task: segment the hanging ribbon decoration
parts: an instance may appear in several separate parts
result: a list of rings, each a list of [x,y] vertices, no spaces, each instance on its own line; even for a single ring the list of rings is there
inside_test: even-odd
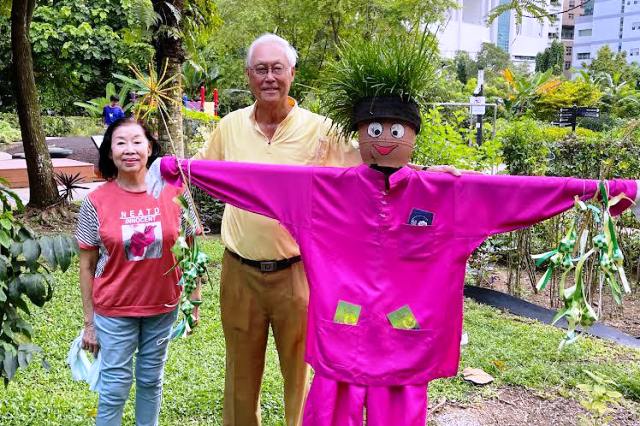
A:
[[[174,200],[181,208],[182,219],[178,237],[172,249],[176,259],[176,263],[166,274],[178,267],[182,273],[181,278],[177,284],[183,287],[178,308],[183,317],[173,326],[169,338],[186,337],[197,324],[197,319],[194,315],[195,308],[201,304],[201,300],[191,300],[191,295],[201,281],[206,281],[208,256],[200,250],[196,236],[202,228],[199,216],[192,202],[190,173],[186,176],[179,161],[178,166],[182,180],[186,185],[184,194]],[[144,120],[148,115],[155,111],[166,131],[173,155],[177,157],[178,153],[165,119],[168,114],[167,102],[178,108],[182,101],[172,98],[172,91],[178,90],[180,86],[173,84],[180,75],[167,76],[167,63],[166,61],[160,74],[149,64],[149,75],[145,75],[134,67],[130,68],[137,80],[126,78],[123,80],[132,82],[135,87],[143,86],[137,90],[139,97],[135,107],[136,118]]]
[[[560,344],[560,348],[575,341],[577,337],[576,327],[590,327],[599,318],[588,301],[584,281],[584,265],[591,255],[597,254],[598,271],[611,290],[613,299],[617,305],[622,304],[622,290],[629,294],[630,288],[623,267],[624,257],[618,243],[613,219],[609,209],[624,199],[633,202],[624,193],[610,199],[605,181],[600,181],[599,186],[599,197],[604,209],[582,202],[577,196],[575,202],[576,214],[565,236],[556,249],[542,254],[532,256],[536,261],[536,267],[549,262],[548,269],[536,285],[538,290],[544,289],[553,275],[555,269],[559,268],[563,271],[558,290],[565,306],[553,317],[552,325],[564,317],[568,323],[567,332]],[[602,228],[602,232],[591,239],[592,248],[586,252],[588,229],[583,230],[578,250],[579,258],[573,258],[572,254],[577,250],[576,225],[587,221],[590,212],[595,225]],[[567,273],[575,267],[574,286],[565,288]],[[617,276],[619,276],[623,287],[618,283]]]
[[[560,268],[563,272],[561,278],[561,288],[564,288],[564,283],[568,274],[574,267],[572,255],[577,238],[576,233],[576,221],[574,218],[566,234],[561,240],[556,249],[542,254],[532,256],[535,261],[536,266],[541,266],[548,261],[549,265],[544,275],[538,282],[536,286],[538,291],[543,290],[551,279],[556,268]]]
[[[179,235],[172,249],[176,259],[176,263],[171,269],[178,267],[182,274],[177,284],[183,288],[179,304],[179,310],[182,314],[182,318],[173,327],[170,334],[170,338],[187,337],[198,323],[198,318],[194,315],[194,311],[203,301],[191,299],[191,295],[200,283],[208,279],[207,266],[210,260],[208,255],[200,250],[196,234],[203,229],[191,195],[191,174],[189,169],[186,177],[180,161],[176,161],[183,180],[186,184],[185,193],[173,200],[181,207],[182,217]],[[176,151],[170,136],[169,137],[174,154],[177,158]],[[166,129],[166,122],[163,120]]]

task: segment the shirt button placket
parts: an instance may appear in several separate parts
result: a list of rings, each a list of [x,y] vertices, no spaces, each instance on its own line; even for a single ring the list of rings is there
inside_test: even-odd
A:
[[[388,197],[388,192],[383,190],[380,200],[379,211],[379,216],[380,226],[384,228],[388,228],[389,226]]]

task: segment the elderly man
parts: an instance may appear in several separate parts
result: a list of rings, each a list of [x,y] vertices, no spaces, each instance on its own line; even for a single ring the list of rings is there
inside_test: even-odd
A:
[[[222,239],[226,248],[222,264],[220,301],[226,346],[226,369],[223,420],[224,425],[248,426],[261,424],[259,400],[269,325],[273,331],[284,381],[286,425],[300,425],[308,378],[308,368],[304,361],[305,334],[307,318],[308,288],[298,246],[290,234],[274,220],[227,205],[223,216]],[[221,120],[207,143],[195,157],[201,159],[281,164],[351,166],[361,163],[358,151],[332,133],[330,120],[302,108],[288,94],[295,75],[296,53],[287,41],[273,34],[265,34],[251,43],[246,60],[246,73],[255,101],[253,105],[231,113]]]

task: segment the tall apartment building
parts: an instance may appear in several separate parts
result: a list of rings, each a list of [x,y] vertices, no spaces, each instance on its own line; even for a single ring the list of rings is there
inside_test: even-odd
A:
[[[562,14],[561,27],[561,39],[565,48],[564,65],[564,72],[567,77],[570,75],[570,70],[572,66],[575,29],[576,18],[580,17],[585,13],[584,2],[583,0],[564,0],[562,10],[567,11]]]
[[[640,0],[591,0],[591,4],[585,5],[584,15],[575,18],[575,29],[572,53],[572,65],[577,70],[583,69],[582,64],[589,64],[596,56],[599,49],[606,45],[614,52],[626,52],[628,62],[640,62]]]
[[[490,27],[486,23],[488,12],[500,4],[506,3],[510,0],[457,0],[460,8],[450,10],[447,17],[438,29],[437,34],[442,55],[451,58],[459,51],[467,51],[473,57],[480,51],[482,43],[492,43],[509,53],[514,63],[526,63],[532,70],[535,65],[535,56],[546,49],[554,39],[559,39],[561,34],[561,23],[559,19],[551,24],[546,20],[542,23],[532,18],[524,17],[520,26],[516,24],[514,12],[507,12],[496,19]],[[560,0],[548,0],[550,12],[559,12],[562,7]]]

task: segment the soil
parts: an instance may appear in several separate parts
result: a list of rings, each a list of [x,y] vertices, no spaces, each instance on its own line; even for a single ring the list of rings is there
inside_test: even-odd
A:
[[[640,286],[638,286],[638,280],[630,276],[629,281],[633,291],[629,294],[624,295],[622,306],[617,306],[605,288],[603,292],[602,303],[602,313],[600,316],[600,322],[618,329],[636,338],[640,338]],[[551,306],[550,288],[548,288],[539,293],[535,293],[528,277],[524,273],[521,277],[521,285],[524,294],[517,296],[532,303],[552,309],[558,309],[558,300],[554,300],[554,306]],[[484,286],[501,292],[508,293],[508,271],[505,267],[499,266],[494,268],[488,281]],[[597,310],[597,301],[593,308]],[[540,278],[541,273],[538,273],[536,278]]]
[[[60,204],[43,210],[35,209],[29,209],[20,215],[18,215],[18,219],[24,223],[39,235],[74,234],[77,217],[80,207],[78,204],[64,204]]]
[[[556,394],[542,394],[519,387],[506,387],[497,390],[494,396],[487,399],[482,399],[466,404],[456,404],[443,401],[430,401],[428,426],[473,426],[496,425],[502,426],[531,425],[552,425],[564,426],[585,424],[593,424],[593,417],[577,401],[565,398]],[[607,422],[597,423],[623,426],[640,424],[639,403],[624,401],[625,406],[619,406],[604,416],[608,418]]]

